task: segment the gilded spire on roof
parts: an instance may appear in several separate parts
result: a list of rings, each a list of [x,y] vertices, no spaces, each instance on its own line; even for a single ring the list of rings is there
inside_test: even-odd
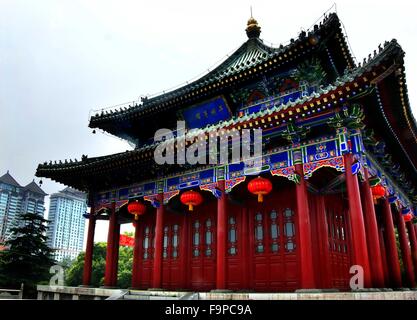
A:
[[[257,38],[259,37],[261,32],[261,28],[258,24],[257,20],[254,19],[252,15],[252,7],[251,9],[251,16],[248,21],[247,24],[246,33],[249,39],[250,38]]]

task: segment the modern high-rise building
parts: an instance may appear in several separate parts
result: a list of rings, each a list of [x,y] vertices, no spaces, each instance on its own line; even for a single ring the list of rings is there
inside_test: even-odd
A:
[[[83,248],[85,224],[85,220],[84,215],[87,209],[86,198],[86,194],[68,187],[63,190],[50,196],[50,203],[48,215],[48,219],[50,222],[47,234],[49,247],[54,250],[54,257],[56,261],[61,261],[65,258],[75,259],[79,253]]]
[[[11,228],[17,226],[17,216],[21,213],[36,213],[43,217],[44,213],[44,199],[47,194],[33,181],[25,186],[21,186],[10,174],[8,170],[7,173],[0,177],[0,244],[10,238],[11,234]]]

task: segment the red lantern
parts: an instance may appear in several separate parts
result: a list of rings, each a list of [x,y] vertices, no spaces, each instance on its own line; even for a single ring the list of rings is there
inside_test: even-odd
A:
[[[371,188],[372,189],[372,193],[374,200],[375,201],[385,196],[386,191],[384,187],[380,184],[377,185]]]
[[[146,206],[142,203],[136,200],[135,201],[128,204],[128,208],[127,208],[129,213],[134,215],[135,216],[135,220],[138,220],[139,215],[143,215],[144,214],[146,210]]]
[[[403,216],[404,222],[408,222],[412,220],[412,215],[410,212],[404,215]]]
[[[262,177],[258,177],[249,182],[248,186],[248,190],[252,193],[258,196],[258,202],[263,202],[263,196],[270,193],[272,190],[272,183],[267,179]]]
[[[183,193],[180,198],[180,200],[183,204],[188,205],[189,211],[193,211],[193,207],[196,206],[200,205],[202,203],[203,199],[200,193],[196,192],[191,190]]]

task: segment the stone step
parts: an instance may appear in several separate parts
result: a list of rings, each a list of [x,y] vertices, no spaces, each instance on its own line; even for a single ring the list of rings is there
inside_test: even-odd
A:
[[[128,300],[178,300],[182,299],[186,299],[193,293],[187,292],[172,291],[152,290],[129,290],[129,292],[125,295],[124,295],[123,299]]]
[[[142,290],[129,290],[128,295],[137,296],[151,296],[164,297],[168,297],[179,298],[189,293],[190,292],[170,291],[162,291]]]
[[[149,296],[143,295],[125,295],[123,299],[126,300],[179,300],[179,298],[178,297],[164,296],[157,296],[147,295]]]

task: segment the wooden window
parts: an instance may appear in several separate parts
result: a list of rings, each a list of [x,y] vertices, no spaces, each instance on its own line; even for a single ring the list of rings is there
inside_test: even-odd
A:
[[[174,224],[172,228],[172,258],[176,259],[179,255],[179,249],[178,251],[179,245],[179,225],[175,224]]]
[[[205,254],[207,256],[211,256],[212,254],[213,235],[212,226],[212,222],[210,218],[206,220],[206,224],[205,243],[206,247]]]
[[[197,219],[194,223],[193,228],[193,257],[197,257],[200,256],[200,224],[198,220]]]
[[[256,253],[263,253],[264,251],[264,233],[263,220],[262,213],[258,212],[255,215],[255,249]]]
[[[294,251],[296,247],[295,242],[295,234],[294,215],[294,211],[289,208],[288,208],[284,210],[284,228],[285,244],[285,248],[286,252],[292,252]]]
[[[338,213],[330,210],[327,214],[329,229],[329,249],[333,252],[343,253],[347,253],[347,248],[346,231],[345,227],[346,223],[343,213]]]
[[[169,232],[169,228],[167,225],[165,228],[164,226],[164,230],[163,247],[163,257],[164,259],[168,258],[168,246]]]
[[[277,223],[277,218],[278,218],[276,210],[272,210],[270,214],[270,218],[271,222],[270,226],[271,242],[271,252],[275,253],[279,251],[279,235],[280,237],[279,230],[279,226]]]
[[[236,224],[236,220],[234,217],[230,217],[229,219],[228,228],[229,229],[228,236],[228,253],[231,255],[236,255],[237,253],[237,239]]]
[[[145,260],[149,259],[149,253],[150,235],[150,228],[147,226],[144,231],[143,248],[143,259]]]

